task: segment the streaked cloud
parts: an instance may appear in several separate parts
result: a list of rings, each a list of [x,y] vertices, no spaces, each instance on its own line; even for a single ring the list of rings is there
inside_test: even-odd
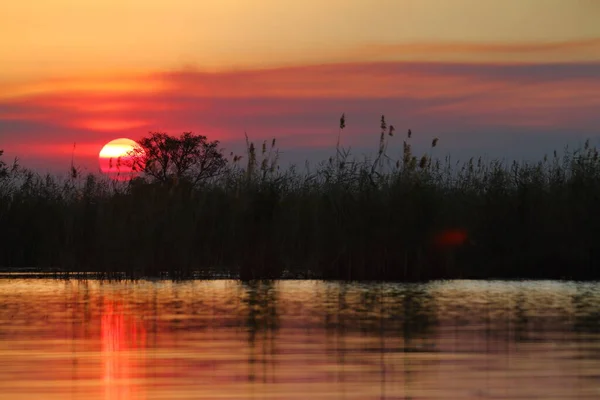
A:
[[[497,143],[498,135],[510,138],[522,131],[525,135],[562,131],[565,143],[574,135],[596,135],[600,120],[600,63],[512,64],[495,64],[387,62],[383,63],[349,63],[215,73],[197,72],[192,70],[160,73],[144,76],[110,78],[115,85],[100,84],[92,79],[43,83],[26,90],[15,86],[10,94],[0,97],[0,145],[11,155],[57,160],[72,155],[74,141],[81,161],[94,170],[97,154],[104,143],[117,137],[139,138],[152,129],[171,132],[194,131],[222,141],[229,148],[238,148],[246,131],[254,141],[277,137],[282,148],[291,150],[332,147],[336,141],[338,117],[345,111],[348,126],[344,133],[344,143],[361,150],[376,146],[379,116],[384,113],[400,132],[411,127],[416,133],[416,143],[426,144],[434,136],[441,137],[441,148],[456,150],[487,138],[488,143]]]
[[[533,63],[564,62],[569,63],[591,61],[600,61],[600,38],[593,38],[563,41],[497,42],[456,42],[442,41],[418,43],[372,44],[354,50],[341,57],[352,60],[411,60],[418,59],[422,61],[486,62],[491,63]]]

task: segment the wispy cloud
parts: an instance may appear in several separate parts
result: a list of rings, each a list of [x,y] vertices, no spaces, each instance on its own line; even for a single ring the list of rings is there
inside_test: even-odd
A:
[[[510,43],[496,42],[445,42],[441,41],[426,43],[371,44],[348,52],[348,58],[363,60],[384,57],[389,60],[396,58],[413,58],[425,59],[430,58],[443,59],[451,56],[456,62],[462,57],[468,57],[467,60],[473,61],[473,55],[478,59],[487,59],[490,63],[497,62],[496,56],[501,56],[503,61],[514,62],[546,62],[561,59],[567,63],[590,61],[600,61],[600,38],[587,38],[578,40],[517,42]]]
[[[440,136],[460,134],[453,144],[457,149],[475,136],[489,135],[490,144],[500,132],[564,131],[565,139],[573,132],[593,134],[600,124],[600,63],[497,64],[386,62],[382,63],[351,63],[216,73],[206,73],[193,71],[167,72],[143,76],[44,82],[36,85],[14,86],[0,97],[0,145],[10,154],[52,158],[71,153],[73,142],[78,142],[78,150],[91,166],[101,144],[117,137],[126,136],[137,139],[151,129],[177,132],[189,130],[206,134],[229,145],[241,139],[246,130],[254,139],[281,138],[281,145],[291,149],[334,145],[337,120],[343,111],[348,116],[348,127],[344,136],[345,145],[368,147],[376,140],[378,117],[383,114],[400,129],[409,127],[424,134],[418,140],[429,141],[428,135]]]

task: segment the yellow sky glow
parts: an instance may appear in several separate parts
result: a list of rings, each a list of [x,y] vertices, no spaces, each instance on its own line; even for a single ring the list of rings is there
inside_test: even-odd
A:
[[[9,2],[3,6],[0,18],[0,84],[76,74],[177,70],[190,67],[202,70],[225,70],[313,63],[381,59],[489,61],[502,60],[590,61],[599,59],[596,45],[524,51],[482,48],[459,48],[464,44],[533,45],[537,43],[578,42],[600,38],[600,2],[596,0],[514,0],[492,1],[470,0],[305,0],[301,2],[288,0],[205,0],[87,0],[32,0],[25,2]],[[439,46],[447,46],[442,52]]]

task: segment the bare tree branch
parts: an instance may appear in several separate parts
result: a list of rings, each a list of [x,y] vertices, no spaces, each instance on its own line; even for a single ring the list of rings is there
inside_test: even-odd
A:
[[[202,182],[215,177],[222,173],[227,161],[218,147],[219,141],[208,141],[207,137],[202,135],[196,135],[190,132],[184,132],[178,137],[172,136],[162,132],[153,132],[138,141],[139,147],[133,151],[130,157],[133,169],[141,172],[159,182],[166,183],[172,181],[175,177],[178,181],[185,180],[197,185]]]

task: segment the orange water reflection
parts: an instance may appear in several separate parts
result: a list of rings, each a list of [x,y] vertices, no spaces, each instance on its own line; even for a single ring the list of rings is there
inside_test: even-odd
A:
[[[105,392],[105,399],[146,399],[144,388],[136,384],[135,380],[145,364],[146,331],[143,325],[131,317],[124,314],[122,303],[106,300],[103,309],[103,314],[101,320],[101,333],[100,338],[102,351],[103,381]]]
[[[0,399],[28,399],[295,399],[521,399],[526,398],[597,399],[600,394],[597,378],[600,374],[600,323],[596,315],[600,305],[600,285],[563,282],[483,282],[463,281],[433,282],[425,285],[328,283],[315,281],[260,282],[244,284],[232,281],[148,282],[111,282],[40,279],[0,279]]]

